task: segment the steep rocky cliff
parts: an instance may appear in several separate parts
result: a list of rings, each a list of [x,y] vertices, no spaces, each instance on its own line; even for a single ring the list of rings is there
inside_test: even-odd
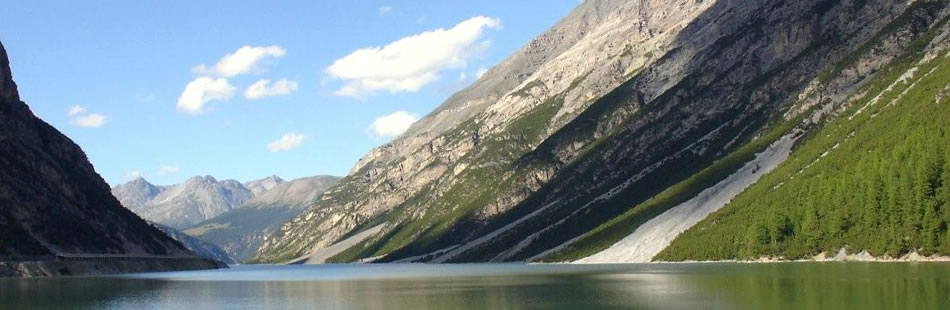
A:
[[[14,83],[5,49],[0,44],[0,237],[0,256],[5,260],[36,260],[49,259],[57,255],[97,254],[130,255],[192,256],[193,254],[122,206],[110,193],[109,187],[94,169],[78,146],[51,126],[34,116],[25,103],[21,101]],[[0,270],[0,274],[21,275],[19,271]],[[39,274],[57,274],[56,270]]]
[[[371,257],[386,261],[500,261],[537,259],[563,248],[575,254],[606,248],[647,220],[695,196],[734,173],[780,137],[806,132],[911,44],[914,38],[945,16],[944,2],[883,0],[723,1],[651,0],[612,1],[587,0],[553,28],[493,69],[474,85],[456,95],[398,139],[369,153],[342,181],[302,215],[292,220],[260,248],[259,259],[280,262],[317,250],[382,223],[383,231],[334,257],[330,261],[350,261]],[[887,45],[872,45],[883,36],[892,36]],[[589,237],[598,230],[610,232]]]

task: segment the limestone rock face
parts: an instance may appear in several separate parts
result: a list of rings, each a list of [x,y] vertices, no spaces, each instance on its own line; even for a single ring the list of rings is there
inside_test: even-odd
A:
[[[193,254],[121,205],[110,193],[109,186],[96,172],[79,146],[51,126],[36,117],[19,97],[16,86],[11,76],[10,64],[5,50],[0,44],[0,237],[0,257],[30,257],[60,254],[101,254],[168,255],[177,256]]]

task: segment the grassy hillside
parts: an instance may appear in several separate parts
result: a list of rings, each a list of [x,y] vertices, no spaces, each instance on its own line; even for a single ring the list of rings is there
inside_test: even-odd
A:
[[[730,204],[683,234],[654,259],[667,261],[688,260],[749,259],[767,256],[795,259],[846,248],[851,252],[867,250],[874,255],[900,256],[913,251],[950,255],[950,144],[950,97],[950,61],[946,52],[920,65],[926,45],[937,33],[932,33],[915,42],[909,53],[896,61],[856,94],[852,105],[806,140],[783,165],[739,196]]]

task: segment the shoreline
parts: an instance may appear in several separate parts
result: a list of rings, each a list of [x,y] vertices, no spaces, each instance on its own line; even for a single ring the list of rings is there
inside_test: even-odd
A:
[[[810,258],[798,259],[786,259],[779,257],[761,257],[757,259],[749,260],[730,259],[722,260],[695,260],[673,261],[629,262],[615,262],[587,263],[578,261],[570,262],[554,263],[557,264],[568,264],[591,265],[604,264],[608,265],[613,264],[715,264],[720,263],[725,264],[729,263],[736,264],[761,264],[784,263],[823,263],[834,262],[845,263],[849,262],[870,263],[950,263],[950,256],[944,256],[936,255],[924,256],[915,251],[896,258],[887,256],[881,257],[877,257],[872,255],[865,250],[857,253],[848,254],[845,249],[841,249],[833,256],[828,256],[828,252],[823,252]]]
[[[226,264],[213,260],[200,258],[186,260],[182,259],[164,260],[151,259],[147,260],[99,261],[64,261],[60,260],[38,261],[0,261],[0,279],[7,278],[29,278],[71,276],[92,276],[131,273],[206,270],[228,268]]]

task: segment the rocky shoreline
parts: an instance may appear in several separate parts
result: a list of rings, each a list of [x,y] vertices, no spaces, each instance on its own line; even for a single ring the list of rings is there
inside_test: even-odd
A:
[[[674,264],[683,263],[785,263],[808,262],[870,262],[893,263],[950,263],[950,257],[934,255],[926,256],[922,255],[915,251],[896,258],[887,256],[876,257],[865,250],[857,253],[849,253],[844,249],[840,249],[835,255],[829,256],[827,252],[823,252],[810,258],[792,260],[779,257],[763,257],[753,260],[725,260],[703,261],[692,261],[670,262],[659,261],[654,263]]]

